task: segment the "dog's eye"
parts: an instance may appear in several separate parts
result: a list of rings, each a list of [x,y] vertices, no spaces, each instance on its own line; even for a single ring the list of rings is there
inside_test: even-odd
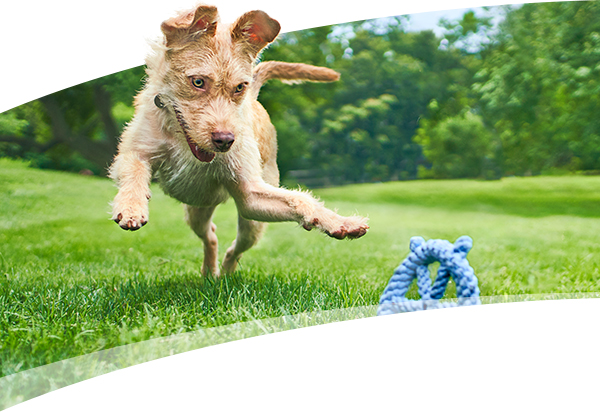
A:
[[[246,84],[244,83],[242,83],[238,85],[235,90],[235,93],[240,93],[245,90]]]
[[[200,89],[201,88],[203,88],[205,83],[203,79],[199,78],[193,78],[192,81],[193,86]]]

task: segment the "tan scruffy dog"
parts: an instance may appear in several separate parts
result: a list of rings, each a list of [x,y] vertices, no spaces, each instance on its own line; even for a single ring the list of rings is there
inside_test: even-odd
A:
[[[216,7],[203,5],[164,22],[161,27],[165,39],[153,45],[153,53],[146,59],[148,81],[135,100],[135,116],[122,135],[118,153],[110,169],[110,177],[115,180],[119,190],[113,202],[113,218],[124,230],[137,230],[148,222],[149,187],[152,176],[156,174],[164,192],[185,204],[186,221],[204,243],[203,274],[219,275],[216,228],[211,219],[215,207],[231,196],[235,201],[239,214],[237,238],[227,251],[222,264],[223,272],[233,272],[242,253],[258,242],[265,225],[261,222],[296,221],[308,230],[316,227],[328,235],[337,239],[362,237],[368,229],[365,218],[357,216],[343,217],[326,208],[308,193],[279,188],[279,174],[276,163],[276,132],[265,110],[256,100],[261,84],[272,78],[290,81],[336,81],[339,77],[338,73],[326,68],[278,62],[267,62],[255,65],[258,53],[278,36],[280,24],[261,11],[252,11],[243,15],[232,25],[219,24]]]

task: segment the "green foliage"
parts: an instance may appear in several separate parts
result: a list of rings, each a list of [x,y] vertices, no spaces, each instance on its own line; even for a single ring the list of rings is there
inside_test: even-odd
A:
[[[459,21],[450,21],[446,19],[441,19],[440,24],[445,30],[444,37],[448,44],[467,53],[471,53],[480,51],[483,44],[488,42],[489,38],[493,29],[492,16],[477,16],[474,11],[467,11]],[[501,11],[503,8],[496,8],[495,11]],[[487,7],[486,11],[491,11]]]
[[[524,175],[568,171],[600,169],[600,121],[596,114],[600,87],[600,72],[597,67],[600,60],[600,7],[598,2],[554,2],[541,4],[529,4],[513,9],[506,9],[506,18],[493,38],[493,42],[478,52],[479,57],[475,60],[466,55],[463,61],[471,75],[460,77],[450,88],[449,98],[438,97],[430,103],[428,115],[416,137],[432,166],[431,171],[422,168],[423,176],[458,177],[464,164],[451,165],[453,153],[435,145],[445,139],[440,135],[451,132],[444,127],[467,110],[473,110],[480,118],[485,129],[480,129],[481,142],[472,141],[472,135],[464,131],[463,139],[471,141],[469,150],[477,152],[483,147],[489,147],[490,136],[496,136],[488,154],[482,156],[493,169],[492,173],[485,172],[481,175]],[[445,25],[449,31],[446,36],[457,44],[461,42],[459,36],[480,31],[471,24],[472,16],[465,15],[462,22]],[[475,169],[467,175],[477,176]],[[481,23],[485,28],[488,22],[484,19]]]
[[[283,177],[292,170],[328,177],[323,184],[338,184],[432,177],[465,177],[496,178],[501,176],[600,170],[600,118],[597,113],[600,102],[600,2],[554,2],[487,8],[484,13],[469,11],[456,21],[442,20],[445,33],[439,38],[431,31],[405,32],[406,17],[386,18],[286,33],[265,51],[262,59],[305,63],[333,68],[342,74],[339,83],[286,85],[275,80],[265,85],[259,97],[278,131],[278,163]],[[0,115],[0,156],[29,159],[33,166],[76,171],[86,168],[103,175],[116,149],[117,137],[133,113],[132,97],[143,85],[144,67],[137,67],[55,93]],[[505,19],[498,27],[494,23],[500,16]]]
[[[17,118],[15,111],[7,111],[9,112],[0,113],[0,135],[13,135],[18,137],[22,136],[24,130],[30,123],[26,120]]]
[[[58,92],[0,114],[0,156],[25,159],[34,167],[73,171],[90,170],[97,174],[103,175],[116,150],[117,139],[124,124],[130,120],[133,114],[132,101],[135,90],[141,87],[140,81],[143,75],[143,68],[139,67],[75,86]]]
[[[464,76],[460,52],[439,50],[439,39],[431,32],[405,33],[400,19],[381,19],[378,23],[362,22],[330,28],[322,28],[289,34],[266,51],[263,58],[272,60],[303,61],[313,64],[328,65],[341,73],[341,80],[333,85],[313,84],[292,87],[274,82],[264,87],[260,99],[267,109],[279,131],[280,153],[279,164],[283,172],[294,168],[321,169],[331,184],[416,178],[418,165],[422,160],[421,149],[412,139],[427,105],[433,98],[446,95],[448,86],[458,76]],[[291,145],[298,160],[294,162],[286,151]]]
[[[309,83],[289,85],[276,81],[272,81],[263,86],[259,99],[270,115],[271,119],[277,130],[278,138],[278,163],[282,177],[290,170],[314,167],[311,157],[310,146],[321,126],[322,118],[322,112],[330,100],[333,90],[340,86],[336,83],[326,84],[319,84]],[[263,53],[262,59],[304,63],[322,66],[329,66],[328,59],[334,58],[331,53],[341,54],[337,51],[332,51],[328,44],[327,38],[333,28],[327,26],[284,34]]]
[[[414,140],[422,145],[425,156],[433,163],[431,174],[427,173],[423,177],[446,178],[500,178],[497,166],[498,162],[499,145],[492,132],[485,126],[481,117],[467,110],[460,115],[446,118],[430,127],[429,122],[424,121]]]
[[[600,84],[600,2],[555,2],[542,4],[528,4],[508,14],[499,34],[496,46],[486,55],[473,87],[481,96],[481,109],[486,123],[495,129],[502,140],[505,162],[505,172],[509,174],[539,173],[558,168],[573,170],[600,169],[600,118],[597,114]]]
[[[133,68],[112,74],[96,80],[96,82],[100,83],[103,87],[111,96],[112,101],[115,103],[121,103],[131,107],[133,102],[133,96],[142,89],[145,78],[145,66],[138,66]]]
[[[376,98],[371,98],[357,102],[357,106],[349,104],[343,106],[337,111],[330,111],[324,121],[316,147],[319,154],[319,160],[334,183],[388,180],[390,172],[394,159],[389,156],[389,151],[393,146],[393,140],[398,131],[394,125],[390,125],[386,116],[390,111],[390,105],[397,103],[397,98],[392,95],[384,94]]]
[[[130,121],[133,117],[135,111],[133,107],[124,103],[119,101],[112,107],[111,112],[112,116],[114,117],[115,121],[122,125]]]

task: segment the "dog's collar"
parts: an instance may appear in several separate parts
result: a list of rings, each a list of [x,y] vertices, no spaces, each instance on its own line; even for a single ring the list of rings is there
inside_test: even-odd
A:
[[[157,94],[154,99],[154,103],[158,108],[162,109],[166,107],[165,103],[162,100],[162,96],[161,94]]]

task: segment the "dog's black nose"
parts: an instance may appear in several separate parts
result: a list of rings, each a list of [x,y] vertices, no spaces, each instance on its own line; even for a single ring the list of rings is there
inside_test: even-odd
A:
[[[212,132],[212,139],[213,143],[217,150],[224,152],[230,149],[235,139],[233,133],[227,132]]]

